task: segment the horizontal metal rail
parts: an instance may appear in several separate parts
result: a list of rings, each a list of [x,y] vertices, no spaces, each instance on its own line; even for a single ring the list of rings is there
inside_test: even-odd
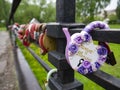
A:
[[[113,75],[110,75],[100,70],[97,71],[91,74],[85,75],[87,78],[93,81],[99,85],[107,90],[120,90],[120,79],[112,76]]]
[[[31,48],[27,47],[26,46],[27,49],[33,56],[42,66],[48,73],[51,69],[41,58],[40,60],[40,57],[36,54],[35,53]]]
[[[96,40],[101,41],[114,43],[118,43],[119,45],[120,41],[120,29],[115,29],[105,30],[101,29],[103,30],[95,30],[90,33],[91,34],[93,39]],[[79,32],[83,29],[79,28],[75,28],[77,29],[70,29],[71,34],[76,33],[74,32]]]

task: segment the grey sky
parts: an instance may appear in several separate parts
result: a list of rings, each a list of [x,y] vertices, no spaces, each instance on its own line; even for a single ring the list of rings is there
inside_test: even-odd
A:
[[[55,2],[57,0],[47,0],[47,2],[51,2],[49,1]],[[7,0],[11,2],[14,0]]]

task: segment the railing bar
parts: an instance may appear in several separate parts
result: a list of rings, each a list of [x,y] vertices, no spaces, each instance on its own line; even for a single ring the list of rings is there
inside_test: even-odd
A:
[[[93,81],[102,87],[108,90],[120,90],[120,79],[112,76],[100,70],[97,71],[91,74],[85,75],[87,78]]]
[[[27,49],[33,56],[43,67],[48,73],[51,69],[43,60],[39,58],[39,56],[35,54],[35,53],[31,48],[27,47],[26,46]]]
[[[102,30],[95,30],[91,32],[90,33],[94,41],[95,40],[106,42],[115,43],[120,44],[120,38],[119,40],[120,36],[120,29],[114,29],[106,30],[100,29]],[[71,36],[73,33],[80,32],[81,32],[82,28],[78,28],[74,29],[70,29]],[[101,37],[102,37],[102,38],[101,39]],[[104,38],[104,39],[103,40],[103,38]]]

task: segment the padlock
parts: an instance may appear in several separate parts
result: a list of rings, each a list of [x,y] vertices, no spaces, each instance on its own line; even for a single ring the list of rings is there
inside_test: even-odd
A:
[[[37,42],[39,41],[39,37],[42,31],[42,25],[44,24],[38,23],[40,24],[36,24],[35,32],[34,33],[34,37]]]
[[[15,36],[19,35],[18,34],[17,31],[18,33],[19,27],[20,27],[18,23],[16,23],[12,25],[12,29],[11,29]]]
[[[31,25],[30,23],[29,31],[30,35],[29,33],[30,37],[30,40],[35,41],[37,42],[40,34],[42,31],[42,25],[44,24],[38,23],[40,24],[36,23],[32,23]]]
[[[98,44],[103,46],[107,48],[108,51],[106,63],[112,65],[113,67],[116,63],[116,60],[113,52],[111,51],[109,45],[108,47],[108,43],[100,42]]]
[[[22,41],[24,46],[29,47],[31,43],[30,38],[30,34],[29,30],[30,26],[28,24],[27,27],[25,31],[25,35],[23,36],[23,40]]]
[[[31,41],[31,43],[35,41],[33,37],[34,37],[34,34],[31,32],[34,32],[35,26],[35,24],[29,24],[25,32],[26,32],[26,36],[29,41],[30,43]]]
[[[36,28],[36,24],[35,23],[30,25],[32,26],[28,29],[31,29],[29,30],[30,34],[30,37],[35,40],[34,35],[35,30],[36,32],[35,26]]]
[[[12,25],[12,30],[17,31],[19,30],[20,25],[18,23],[14,23],[13,27]]]
[[[106,63],[111,65],[114,66],[116,64],[116,60],[113,52],[112,51],[108,53]]]
[[[63,28],[63,32],[64,32],[67,39],[67,43],[65,53],[66,58],[71,67],[75,70],[82,74],[88,74],[93,72],[97,70],[103,65],[107,58],[107,56],[110,50],[108,49],[110,49],[107,43],[105,42],[101,42],[105,45],[101,45],[100,41],[99,43],[96,47],[96,45],[94,45],[91,35],[89,33],[93,30],[97,28],[102,29],[109,29],[109,27],[106,23],[99,21],[95,21],[89,24],[79,33],[80,32],[76,33],[74,33],[71,37],[68,31],[68,28]]]
[[[39,45],[41,49],[41,54],[44,55],[49,51],[55,50],[56,48],[56,40],[51,37],[47,36],[47,32],[46,25],[43,24],[42,27],[42,33],[40,34],[39,41]]]
[[[40,51],[42,55],[45,55],[48,51],[45,47],[43,41],[43,39],[45,35],[45,33],[41,33],[39,39],[39,44],[41,51]]]
[[[25,34],[26,25],[25,24],[21,24],[23,25],[20,25],[20,27],[18,31],[18,37],[21,41],[22,40]]]
[[[24,46],[29,47],[30,45],[30,44],[29,40],[25,37],[24,37],[23,41],[22,41]]]

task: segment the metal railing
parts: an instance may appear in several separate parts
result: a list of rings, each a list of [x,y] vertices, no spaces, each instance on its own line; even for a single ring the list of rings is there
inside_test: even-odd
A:
[[[79,24],[75,23],[75,0],[57,0],[56,3],[56,22],[54,23],[47,23],[47,35],[56,39],[56,47],[57,47],[55,51],[52,51],[48,52],[48,59],[50,63],[54,65],[57,69],[58,70],[55,76],[56,77],[51,77],[49,81],[49,86],[51,89],[52,90],[83,90],[83,88],[84,84],[80,83],[79,81],[75,79],[74,75],[74,71],[67,62],[65,56],[66,39],[64,34],[62,30],[63,27],[67,27],[70,29],[70,33],[72,34],[76,32],[80,32],[82,27],[83,28],[86,26],[83,24]],[[100,70],[97,71],[91,74],[84,76],[86,77],[99,85],[104,88],[108,90],[120,90],[120,79],[119,79]],[[91,32],[91,34],[94,40],[106,42],[115,43],[120,44],[120,30],[116,30],[111,30],[107,31],[101,30]],[[28,50],[34,57],[43,67],[47,72],[52,69],[40,59],[28,46]]]

